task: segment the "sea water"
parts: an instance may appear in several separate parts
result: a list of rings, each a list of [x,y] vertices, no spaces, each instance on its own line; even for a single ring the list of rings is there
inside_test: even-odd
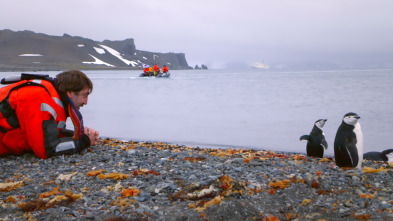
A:
[[[365,152],[393,148],[393,70],[349,70],[327,71],[284,71],[248,70],[171,70],[169,78],[139,78],[140,71],[123,71],[84,71],[92,79],[94,86],[93,93],[89,96],[88,105],[81,108],[85,125],[99,131],[101,136],[136,141],[161,141],[170,143],[203,147],[228,148],[248,148],[281,151],[306,152],[306,141],[299,141],[300,135],[309,134],[315,121],[322,118],[328,119],[324,131],[329,147],[326,154],[333,155],[335,135],[344,115],[349,112],[355,112],[361,116],[360,122],[363,131]],[[19,74],[15,73],[2,73],[0,77]],[[38,72],[55,76],[56,72]],[[68,122],[66,126],[72,128],[72,123]]]

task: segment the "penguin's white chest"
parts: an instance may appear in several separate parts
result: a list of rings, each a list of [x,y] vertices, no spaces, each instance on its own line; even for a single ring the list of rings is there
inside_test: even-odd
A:
[[[393,152],[386,155],[387,159],[388,157],[388,162],[393,163]]]
[[[363,136],[360,124],[358,123],[356,123],[353,131],[355,133],[357,141],[356,146],[357,148],[359,161],[357,166],[356,167],[360,169],[362,164],[363,158]]]

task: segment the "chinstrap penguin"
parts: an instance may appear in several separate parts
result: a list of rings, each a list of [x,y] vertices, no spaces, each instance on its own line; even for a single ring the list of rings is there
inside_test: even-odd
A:
[[[328,119],[320,119],[315,122],[313,127],[312,130],[309,135],[304,135],[300,137],[300,140],[308,140],[306,149],[307,153],[307,156],[313,157],[317,157],[322,158],[324,154],[324,150],[328,149],[328,145],[326,140],[322,129],[325,124],[327,120]]]
[[[342,122],[337,131],[334,143],[334,153],[336,165],[340,167],[355,167],[360,169],[362,164],[363,158],[363,136],[360,125],[358,121],[361,118],[355,113],[350,112],[345,115]]]
[[[381,152],[372,151],[374,152],[368,152],[363,155],[363,159],[366,160],[378,161],[393,162],[393,149],[388,149]]]

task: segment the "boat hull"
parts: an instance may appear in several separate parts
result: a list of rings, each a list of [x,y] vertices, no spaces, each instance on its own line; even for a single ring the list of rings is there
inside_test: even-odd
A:
[[[169,77],[170,75],[170,73],[168,72],[166,73],[160,73],[155,76],[154,75],[148,76],[150,75],[144,75],[144,73],[142,73],[138,76],[141,77]]]

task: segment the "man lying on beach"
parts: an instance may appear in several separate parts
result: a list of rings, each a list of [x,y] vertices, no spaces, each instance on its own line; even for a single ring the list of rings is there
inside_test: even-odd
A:
[[[93,85],[90,79],[82,72],[78,70],[71,70],[60,73],[54,79],[46,75],[23,74],[18,77],[13,77],[5,78],[0,82],[3,84],[11,84],[1,88],[0,89],[0,156],[13,155],[20,155],[26,152],[34,152],[37,157],[44,159],[53,156],[78,153],[88,147],[96,145],[99,139],[99,132],[90,128],[84,127],[81,113],[79,111],[80,107],[87,104],[89,94],[92,92]],[[66,120],[69,116],[74,124],[75,131],[66,130]]]

